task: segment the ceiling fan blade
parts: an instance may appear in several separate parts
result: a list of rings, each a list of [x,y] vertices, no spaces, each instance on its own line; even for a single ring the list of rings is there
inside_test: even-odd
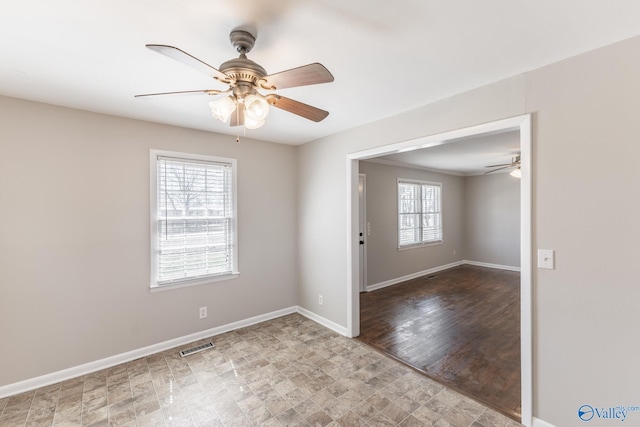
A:
[[[184,91],[168,92],[158,93],[142,94],[134,95],[135,98],[142,97],[158,96],[171,95],[216,95],[227,92],[229,91],[215,90],[193,90],[191,91]]]
[[[505,169],[512,167],[513,166],[509,165],[507,166],[499,167],[499,168],[488,171],[483,174],[487,174],[495,172],[500,170]]]
[[[269,104],[273,106],[316,122],[320,122],[329,115],[329,112],[291,99],[274,94],[271,94],[266,97]]]
[[[215,79],[225,83],[229,83],[228,76],[210,65],[187,53],[176,47],[165,45],[147,44],[146,47],[154,51],[191,67]]]
[[[332,74],[320,63],[313,63],[307,65],[283,71],[267,76],[260,80],[260,84],[263,89],[270,90],[275,90],[294,87],[326,83],[334,81]]]
[[[487,168],[499,167],[504,166],[510,166],[514,164],[512,163],[505,163],[507,164],[502,164],[490,165],[484,166]]]
[[[230,126],[234,127],[237,126],[243,126],[244,124],[244,111],[243,104],[237,104],[237,106],[235,110],[231,113],[230,120]]]

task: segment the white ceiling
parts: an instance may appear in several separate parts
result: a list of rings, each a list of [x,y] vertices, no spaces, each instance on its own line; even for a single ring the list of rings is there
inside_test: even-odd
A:
[[[239,26],[254,25],[259,37],[249,57],[272,73],[317,61],[325,65],[335,77],[334,83],[284,90],[280,94],[330,111],[330,117],[317,124],[279,110],[272,111],[264,127],[246,133],[253,138],[296,145],[421,106],[589,50],[640,34],[640,2],[636,0],[398,0],[377,3],[369,0],[77,0],[1,0],[0,15],[0,94],[4,95],[109,114],[233,135],[236,131],[210,117],[207,96],[166,97],[151,99],[134,99],[134,94],[181,90],[222,89],[220,84],[184,65],[144,48],[147,43],[174,45],[216,67],[237,55],[227,39],[230,31]]]
[[[520,131],[509,131],[449,140],[444,144],[432,146],[428,148],[402,152],[378,157],[370,161],[386,164],[417,168],[463,176],[481,175],[498,168],[486,166],[510,164],[520,152]],[[505,168],[491,173],[505,173],[510,172],[515,168]]]

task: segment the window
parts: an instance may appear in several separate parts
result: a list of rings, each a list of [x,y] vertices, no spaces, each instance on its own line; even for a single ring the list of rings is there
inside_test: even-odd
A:
[[[441,189],[441,184],[406,180],[398,180],[398,244],[399,248],[411,246],[437,243],[442,242]]]
[[[237,277],[236,210],[235,184],[236,178],[236,161],[233,159],[151,150],[151,287],[157,289],[196,284]]]

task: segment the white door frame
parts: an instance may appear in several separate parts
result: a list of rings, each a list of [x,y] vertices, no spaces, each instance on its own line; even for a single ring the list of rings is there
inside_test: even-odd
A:
[[[410,140],[353,153],[347,155],[347,304],[347,335],[354,338],[360,334],[359,284],[359,247],[358,232],[359,222],[358,189],[359,161],[390,154],[431,147],[450,143],[455,139],[483,134],[488,134],[514,130],[520,132],[521,170],[521,220],[520,224],[521,244],[521,328],[521,423],[528,427],[532,426],[532,401],[533,397],[532,360],[533,355],[532,342],[532,192],[531,159],[532,144],[531,139],[531,114],[525,114],[520,116]]]
[[[359,279],[359,291],[362,292],[366,291],[367,285],[367,255],[368,233],[368,225],[366,215],[366,174],[359,174],[359,209],[361,205],[363,210],[359,212],[358,220],[359,224],[359,233],[363,234],[358,236],[361,241],[364,241],[364,244],[359,244],[359,251],[361,250],[361,256],[359,256],[359,271],[362,271],[362,275]],[[362,188],[360,188],[360,182],[362,182]]]

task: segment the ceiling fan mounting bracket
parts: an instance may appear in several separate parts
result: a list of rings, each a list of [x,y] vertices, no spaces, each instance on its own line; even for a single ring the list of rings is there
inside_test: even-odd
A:
[[[276,90],[276,87],[267,83],[267,80],[261,77],[256,83],[256,85],[265,90]]]
[[[233,81],[226,76],[224,78],[216,76],[213,77],[213,78],[218,81],[224,84],[231,85],[234,83]]]
[[[230,32],[230,41],[238,53],[243,54],[249,53],[253,47],[255,43],[255,37],[250,33],[246,31],[240,30],[235,30]]]

